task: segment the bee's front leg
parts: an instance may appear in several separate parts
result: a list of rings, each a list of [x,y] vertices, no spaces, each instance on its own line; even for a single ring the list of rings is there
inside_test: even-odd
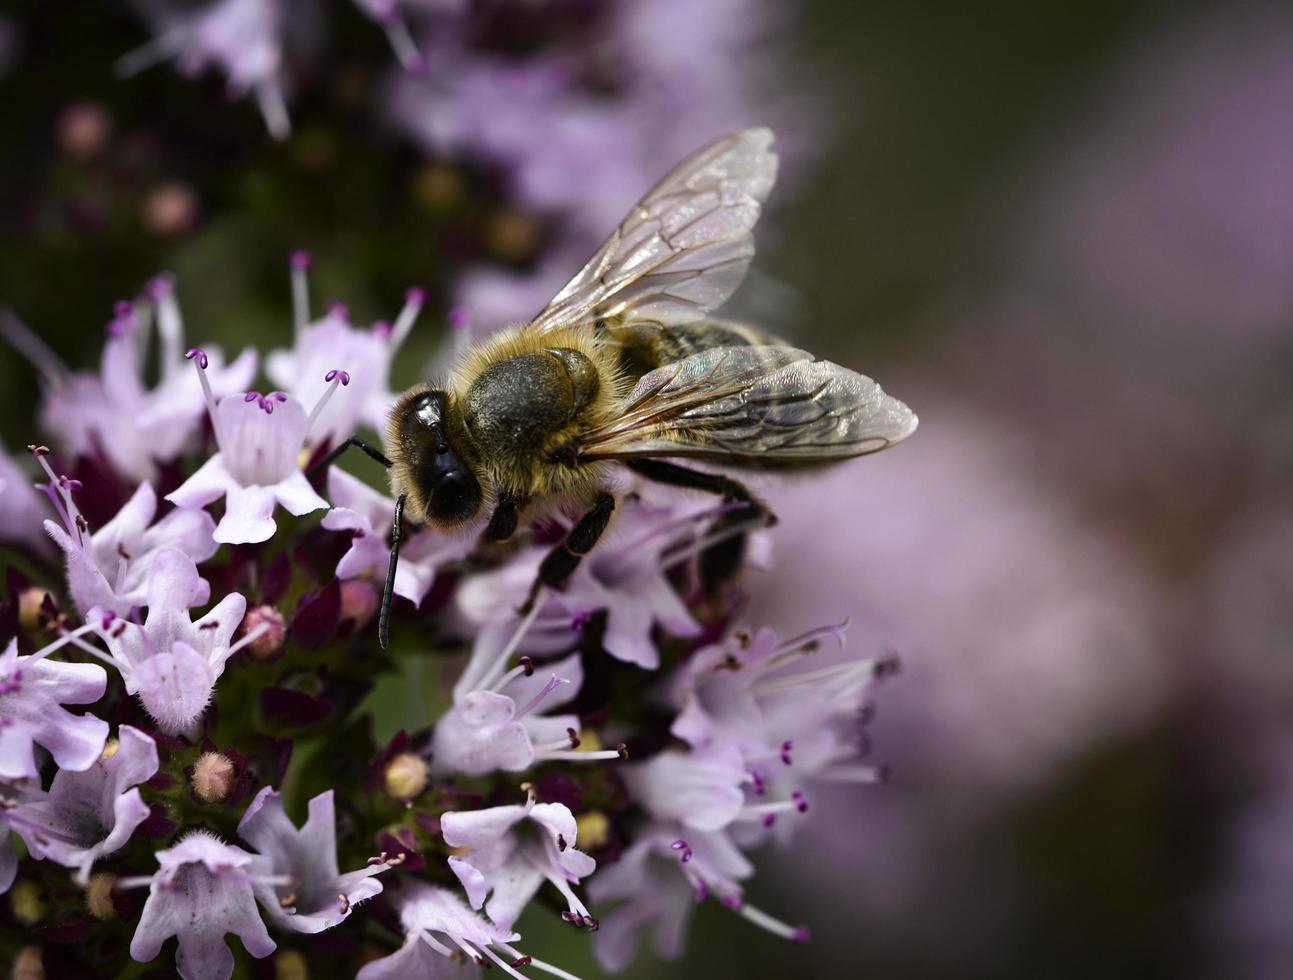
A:
[[[541,588],[561,589],[578,567],[582,559],[596,544],[606,529],[615,506],[615,498],[605,491],[599,493],[593,506],[572,528],[561,543],[552,548],[543,560],[525,603],[519,608],[518,613],[523,616],[531,611]]]
[[[495,508],[488,524],[482,534],[483,539],[490,542],[505,541],[512,537],[518,526],[519,512],[525,505],[527,501],[523,498],[509,492],[504,492],[499,495]]]

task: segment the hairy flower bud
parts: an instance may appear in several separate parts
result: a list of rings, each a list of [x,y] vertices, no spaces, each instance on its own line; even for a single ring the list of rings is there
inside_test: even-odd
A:
[[[195,795],[204,803],[216,803],[225,799],[231,791],[236,775],[234,763],[227,757],[217,752],[206,752],[198,758],[190,778]]]
[[[387,764],[384,775],[384,783],[387,793],[397,799],[412,799],[421,793],[426,787],[429,767],[424,758],[412,752],[405,752],[396,756]]]
[[[282,649],[286,634],[285,620],[282,614],[273,606],[261,605],[248,611],[242,625],[242,634],[246,636],[261,627],[267,627],[248,646],[248,652],[255,660],[264,661],[270,659]]]

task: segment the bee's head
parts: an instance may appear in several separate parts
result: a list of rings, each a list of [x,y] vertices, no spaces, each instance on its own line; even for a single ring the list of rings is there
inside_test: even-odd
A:
[[[403,397],[392,412],[388,430],[388,443],[396,457],[394,476],[399,488],[410,494],[412,515],[440,528],[448,528],[463,524],[475,516],[482,503],[482,487],[467,460],[467,437],[455,414],[450,398],[444,390],[415,389]]]

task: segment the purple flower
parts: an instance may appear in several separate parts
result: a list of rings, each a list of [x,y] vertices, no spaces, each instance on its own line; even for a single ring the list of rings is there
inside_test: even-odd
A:
[[[447,861],[464,888],[473,909],[484,907],[491,921],[501,929],[510,929],[545,880],[553,884],[565,900],[569,911],[562,916],[579,925],[597,925],[570,885],[593,873],[597,862],[576,848],[576,822],[569,808],[562,804],[536,804],[532,791],[524,805],[504,805],[482,810],[443,813],[440,826],[446,843],[453,847],[469,849],[464,856],[451,856]]]
[[[137,694],[146,709],[164,731],[178,733],[188,731],[203,714],[228,658],[270,628],[266,623],[231,645],[231,640],[244,615],[247,601],[237,592],[226,596],[201,618],[192,622],[189,614],[200,579],[193,561],[175,549],[164,549],[155,556],[149,573],[146,620],[143,626],[94,611],[88,617],[109,650],[108,659],[120,670],[128,694]]]
[[[118,73],[129,76],[169,58],[176,59],[178,71],[194,77],[213,65],[228,77],[230,89],[237,94],[254,93],[268,130],[275,139],[285,139],[290,133],[290,122],[286,108],[281,77],[282,47],[282,10],[277,0],[217,0],[192,13],[163,11],[155,23],[156,36],[151,42],[121,58],[118,63]]]
[[[153,776],[158,770],[158,753],[152,738],[129,726],[121,726],[118,741],[109,742],[98,760],[86,770],[59,769],[48,792],[28,791],[22,800],[1,816],[23,839],[32,857],[51,860],[77,870],[76,880],[84,886],[95,861],[122,848],[151,811],[136,787]]]
[[[238,936],[249,954],[258,959],[269,955],[276,947],[257,911],[253,887],[263,882],[253,869],[254,856],[206,832],[195,829],[170,849],[156,853],[160,868],[152,877],[120,880],[119,887],[149,886],[149,894],[129,949],[132,959],[145,963],[157,957],[164,942],[173,935],[179,939],[175,965],[183,980],[227,980],[233,973],[234,959],[224,937],[231,932]]]
[[[687,751],[666,750],[641,763],[634,763],[624,769],[624,777],[632,795],[654,818],[676,822],[704,831],[720,831],[742,816],[747,804],[743,786],[751,781],[740,752],[730,745],[715,743],[703,749]]]
[[[213,539],[214,521],[204,512],[173,511],[152,525],[157,508],[156,494],[149,483],[141,483],[131,498],[109,522],[91,535],[71,496],[74,482],[57,478],[41,456],[51,481],[47,491],[62,524],[47,520],[43,523],[47,533],[65,553],[69,590],[76,607],[84,614],[94,607],[123,616],[145,602],[147,577],[157,554],[163,550],[177,550],[198,562],[213,556],[218,547]],[[209,595],[209,585],[199,577],[189,604],[205,603]]]
[[[16,640],[11,640],[0,658],[0,779],[38,779],[34,748],[36,744],[49,751],[61,770],[82,771],[91,767],[102,753],[109,730],[107,723],[90,715],[75,715],[64,709],[63,704],[92,704],[105,694],[107,678],[105,670],[96,664],[55,662],[45,658],[90,630],[87,626],[67,634],[29,656],[18,656]]]
[[[724,833],[702,831],[661,822],[644,828],[617,862],[605,867],[589,881],[588,894],[597,903],[617,902],[602,918],[593,944],[596,957],[607,970],[619,971],[631,962],[643,930],[650,929],[655,951],[667,960],[681,956],[694,905],[711,896],[752,923],[780,937],[798,942],[807,941],[807,930],[783,922],[743,901],[741,882],[753,874],[753,866]]]
[[[223,497],[227,508],[213,534],[214,540],[221,543],[252,543],[268,540],[277,529],[272,514],[278,505],[297,517],[329,506],[313,489],[301,469],[301,457],[309,429],[339,384],[348,384],[349,375],[335,370],[328,374],[329,386],[308,418],[299,400],[284,393],[229,395],[216,405],[210,387],[203,385],[219,449],[201,468],[166,498],[182,509],[201,508]],[[205,378],[203,352],[192,349],[199,377]]]
[[[699,751],[719,748],[739,755],[753,792],[738,816],[770,828],[781,814],[807,811],[806,784],[815,780],[872,784],[880,779],[881,769],[856,762],[863,744],[858,720],[865,708],[870,686],[886,663],[863,658],[805,668],[805,662],[824,641],[835,640],[843,647],[844,625],[825,627],[784,641],[774,629],[762,628],[752,637],[745,634],[697,652],[679,668],[671,682],[673,701],[681,710],[670,731]],[[680,813],[653,813],[693,823]]]
[[[342,875],[337,866],[333,794],[330,790],[311,799],[306,824],[298,830],[285,814],[280,792],[265,786],[248,807],[239,824],[238,834],[258,851],[251,868],[260,877],[253,890],[273,925],[303,933],[318,933],[344,921],[356,905],[382,892],[382,884],[373,878],[389,866],[382,861]]]
[[[335,465],[328,471],[328,493],[333,505],[322,521],[324,529],[352,533],[351,547],[337,564],[336,573],[338,579],[371,578],[380,583],[384,581],[389,557],[388,537],[394,512],[394,501]],[[476,546],[470,537],[450,537],[429,529],[423,529],[406,538],[402,543],[393,592],[419,605],[434,583],[437,568],[447,562],[463,558]]]
[[[117,472],[137,481],[153,480],[158,464],[174,460],[193,445],[202,421],[199,383],[184,363],[184,329],[171,277],[162,274],[149,283],[141,300],[120,303],[108,327],[99,374],[71,373],[39,338],[11,316],[0,321],[0,331],[39,368],[46,393],[42,409],[42,427],[59,446],[75,456],[99,450]],[[219,348],[208,350],[209,381],[217,397],[244,390],[256,374],[257,356],[251,348],[245,349],[233,363],[225,367]],[[143,369],[149,361],[154,323],[158,338],[157,382],[150,388]]]
[[[503,668],[508,656],[496,656],[491,662],[495,667],[483,672],[472,667],[480,663],[475,654],[455,689],[453,703],[436,724],[433,736],[433,766],[436,772],[479,775],[497,770],[522,771],[542,761],[615,758],[616,753],[575,752],[569,732],[578,729],[578,718],[573,715],[548,716],[542,713],[572,701],[582,684],[583,672],[578,654],[538,667],[524,657],[521,665],[507,672]]]
[[[414,879],[406,879],[396,902],[406,937],[403,946],[396,952],[364,966],[357,975],[357,980],[407,980],[413,978],[446,976],[450,968],[443,958],[459,959],[462,953],[481,964],[493,963],[509,975],[524,979],[514,967],[528,965],[560,977],[571,978],[569,974],[532,957],[525,957],[510,944],[520,938],[516,933],[494,926],[469,909],[462,901],[445,888],[430,885]],[[504,960],[501,954],[506,954],[512,959]]]
[[[385,428],[387,415],[397,396],[389,390],[390,365],[412,329],[424,303],[424,291],[415,287],[407,292],[406,302],[393,324],[379,323],[366,330],[352,326],[345,308],[335,303],[324,316],[310,324],[306,278],[307,254],[295,252],[292,270],[296,330],[293,348],[271,352],[266,361],[266,372],[273,382],[305,403],[318,399],[326,391],[324,379],[337,364],[344,364],[353,381],[345,399],[332,399],[319,414],[311,430],[316,442],[337,445],[351,435],[360,423],[382,432]]]

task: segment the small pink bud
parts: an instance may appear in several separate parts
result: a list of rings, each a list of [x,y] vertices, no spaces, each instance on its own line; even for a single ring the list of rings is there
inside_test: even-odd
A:
[[[205,803],[219,803],[227,797],[232,789],[236,774],[234,763],[227,757],[215,752],[206,752],[200,756],[194,766],[190,781],[195,794],[199,800]]]
[[[285,619],[277,609],[267,604],[252,608],[246,615],[242,625],[242,636],[263,628],[262,632],[246,648],[254,660],[265,661],[273,657],[282,649],[286,635]]]
[[[340,619],[352,621],[358,627],[363,627],[372,620],[378,610],[380,598],[373,586],[364,580],[355,579],[343,582],[340,589],[341,603]]]

